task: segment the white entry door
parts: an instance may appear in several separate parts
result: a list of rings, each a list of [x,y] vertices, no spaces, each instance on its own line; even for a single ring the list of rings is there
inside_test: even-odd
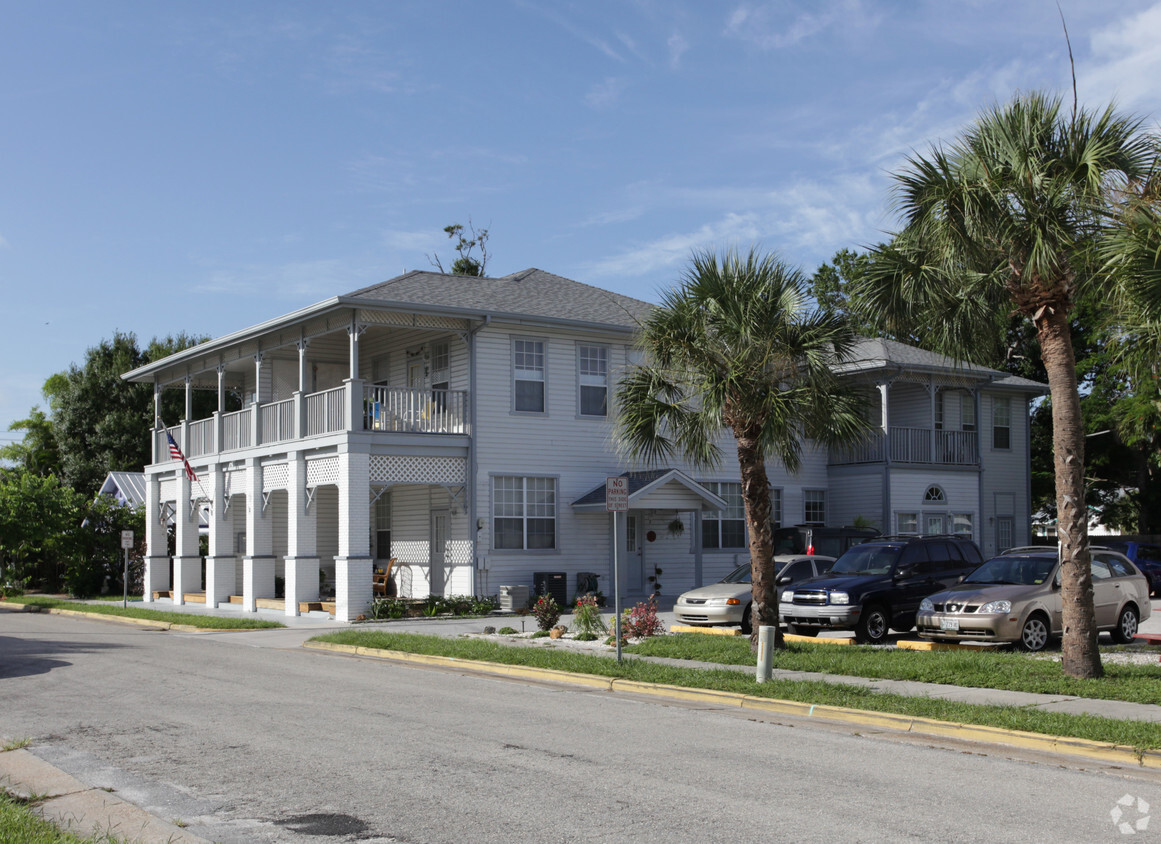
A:
[[[432,595],[443,595],[446,587],[446,552],[450,529],[450,513],[446,510],[433,510],[430,516],[430,552],[429,556],[430,590]]]

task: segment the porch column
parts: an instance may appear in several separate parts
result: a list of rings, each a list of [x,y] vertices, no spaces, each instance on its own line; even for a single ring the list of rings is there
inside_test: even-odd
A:
[[[143,602],[149,603],[154,600],[152,593],[156,591],[168,591],[170,587],[170,558],[168,552],[168,540],[167,523],[160,498],[160,482],[158,474],[149,474],[146,478],[145,503],[145,528],[146,550],[143,589]]]
[[[934,383],[929,382],[926,388],[929,393],[930,414],[929,447],[930,448],[929,457],[929,462],[937,462],[937,454],[936,431],[935,423],[936,417],[936,397],[937,389]]]
[[[227,509],[228,497],[226,487],[226,473],[222,464],[215,464],[205,480],[210,484],[211,510],[209,515],[208,554],[206,561],[206,606],[211,609],[228,602],[230,596],[236,588],[236,558],[234,554],[233,521]]]
[[[307,359],[306,354],[309,341],[304,338],[297,343],[298,355],[298,387],[294,395],[295,408],[294,419],[295,428],[294,435],[295,439],[300,439],[306,436],[307,426],[305,402],[304,398],[308,391],[306,380],[307,376]]]
[[[339,552],[335,559],[336,567],[336,621],[351,622],[369,609],[372,597],[372,560],[370,552],[370,507],[369,454],[346,452],[339,454],[338,505],[338,538]]]
[[[193,380],[191,376],[187,374],[184,379],[184,421],[187,422],[191,420],[192,416],[192,386]],[[188,455],[188,451],[185,453]]]
[[[223,416],[225,412],[225,376],[226,370],[224,365],[220,364],[216,367],[217,381],[217,406],[213,415],[214,421],[214,442],[215,452],[220,453],[223,449]]]
[[[255,385],[252,400],[252,412],[250,417],[251,433],[251,446],[261,445],[261,419],[262,387],[262,368],[263,356],[260,352],[254,355],[255,369]]]
[[[246,555],[243,559],[243,612],[257,612],[257,598],[273,598],[275,594],[275,559],[273,555],[273,515],[264,511],[263,476],[260,458],[249,458],[248,463],[246,498]]]
[[[301,452],[288,454],[288,484],[287,488],[288,516],[287,536],[288,546],[284,564],[285,613],[289,616],[298,616],[300,602],[319,600],[319,559],[317,555],[317,505],[307,499],[307,470],[305,454]]]
[[[359,338],[365,327],[358,324],[353,319],[352,324],[348,327],[349,343],[349,377],[344,381],[347,391],[347,407],[348,411],[347,430],[364,430],[364,397],[363,382],[360,378],[359,349]]]
[[[192,489],[191,482],[180,463],[175,468],[177,479],[176,511],[174,515],[176,536],[174,567],[173,603],[182,606],[185,602],[184,594],[201,591],[202,560],[199,548],[198,517],[197,508],[191,506]],[[188,428],[188,420],[183,422],[183,441]]]
[[[702,537],[702,509],[699,507],[693,514],[694,569],[694,586],[699,587],[703,585],[703,560]]]
[[[153,387],[154,387],[153,406],[154,418],[151,432],[152,440],[151,446],[152,456],[152,463],[157,464],[159,460],[157,431],[163,427],[163,423],[161,417],[161,403],[162,387],[155,376]]]

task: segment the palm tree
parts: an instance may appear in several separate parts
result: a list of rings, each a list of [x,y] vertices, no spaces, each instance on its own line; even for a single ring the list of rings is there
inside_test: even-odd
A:
[[[753,621],[752,644],[756,647],[758,625],[778,625],[767,458],[778,458],[790,473],[799,469],[804,437],[821,444],[857,441],[867,431],[858,395],[842,390],[830,365],[848,356],[853,337],[841,317],[809,310],[805,276],[774,258],[751,250],[744,258],[732,249],[720,257],[710,252],[694,254],[679,286],[664,293],[661,304],[642,325],[639,343],[647,361],[628,372],[619,385],[618,441],[631,457],[656,465],[679,455],[698,468],[715,467],[722,456],[718,443],[724,428],[732,433],[736,444],[752,569]]]
[[[1116,223],[1115,209],[1147,173],[1154,151],[1138,120],[1113,111],[1062,113],[1060,99],[1032,93],[986,111],[954,144],[933,147],[927,156],[913,156],[896,176],[895,203],[905,225],[888,247],[877,250],[871,268],[856,288],[864,313],[876,313],[888,324],[925,325],[925,335],[935,349],[965,360],[1014,313],[1033,322],[1050,385],[1059,537],[1063,577],[1063,668],[1070,676],[1095,677],[1103,674],[1097,645],[1084,500],[1084,436],[1069,316],[1081,295],[1109,298],[1120,277],[1102,268],[1097,251]]]

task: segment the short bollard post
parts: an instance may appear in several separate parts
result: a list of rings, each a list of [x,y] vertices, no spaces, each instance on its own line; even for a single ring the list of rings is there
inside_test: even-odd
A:
[[[773,654],[776,628],[773,626],[761,625],[758,632],[758,647],[756,681],[761,683],[772,678]]]

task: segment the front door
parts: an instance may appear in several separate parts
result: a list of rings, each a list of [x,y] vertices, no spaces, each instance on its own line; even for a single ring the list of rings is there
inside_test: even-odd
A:
[[[450,528],[450,513],[446,510],[433,510],[430,517],[430,551],[429,555],[430,591],[432,595],[443,595],[445,590],[446,564],[446,551]]]
[[[645,582],[642,539],[640,530],[642,521],[639,516],[628,514],[626,520],[626,592],[631,595],[642,595],[645,591]]]

